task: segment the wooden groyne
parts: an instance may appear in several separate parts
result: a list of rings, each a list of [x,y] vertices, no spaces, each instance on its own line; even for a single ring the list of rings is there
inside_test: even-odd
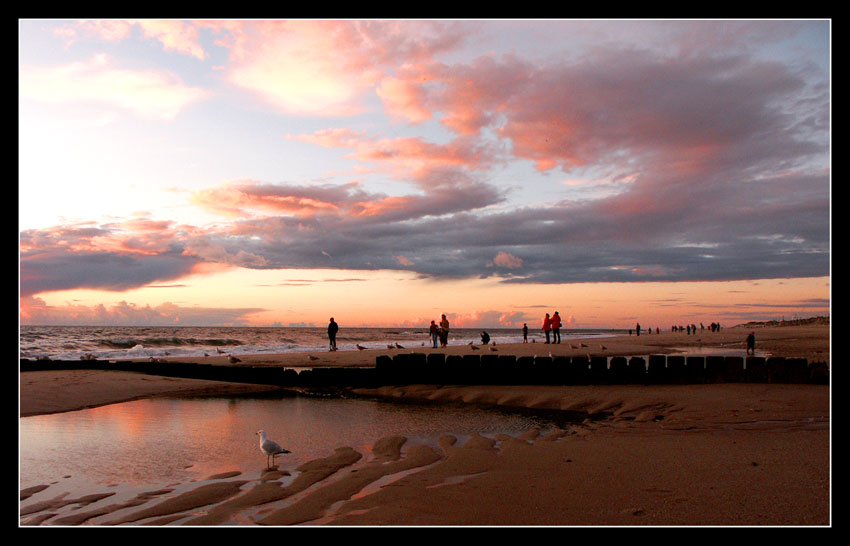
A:
[[[429,354],[413,353],[377,356],[375,367],[319,367],[301,370],[272,366],[228,365],[202,363],[86,360],[73,361],[20,360],[20,371],[93,369],[137,372],[153,375],[296,387],[364,387],[421,383],[432,384],[575,385],[751,383],[829,384],[829,370],[827,362],[808,362],[806,358],[718,356],[655,355],[626,357],[586,356],[569,356],[450,355],[434,352]]]

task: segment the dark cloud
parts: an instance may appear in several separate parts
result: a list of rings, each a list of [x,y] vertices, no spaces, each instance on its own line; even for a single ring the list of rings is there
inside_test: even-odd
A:
[[[135,255],[113,252],[75,252],[68,250],[54,250],[49,252],[22,253],[20,259],[20,296],[28,296],[44,292],[80,288],[99,289],[117,291],[137,288],[156,282],[178,279],[189,274],[198,260],[176,251],[167,252],[157,255]]]

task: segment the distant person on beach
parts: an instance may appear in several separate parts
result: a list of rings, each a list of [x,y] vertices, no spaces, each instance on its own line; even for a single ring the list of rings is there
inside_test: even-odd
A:
[[[490,340],[490,336],[489,335],[486,331],[482,331],[481,336],[482,345],[488,345]]]
[[[550,343],[550,338],[551,322],[550,315],[546,312],[542,328],[545,334],[546,339],[545,343],[548,344]]]
[[[527,323],[524,323],[522,330],[523,334],[523,343],[528,343],[528,330]]]
[[[339,328],[333,317],[331,317],[328,327],[328,334],[330,346],[330,351],[337,351],[336,340],[336,335]]]
[[[551,321],[551,325],[553,334],[552,344],[553,343],[561,344],[560,332],[561,322],[561,318],[558,311],[555,311]]]
[[[444,313],[441,318],[442,318],[440,325],[440,335],[441,347],[447,347],[449,328],[449,322]]]
[[[430,326],[430,333],[433,349],[438,347],[439,328],[436,324],[434,320],[432,320]]]
[[[639,336],[640,336],[640,334],[641,328],[639,323],[637,323],[636,326],[636,335]]]
[[[752,350],[752,354],[754,357],[755,351],[755,337],[754,332],[751,331],[749,335],[748,335],[746,339],[747,349],[747,354],[749,355]]]

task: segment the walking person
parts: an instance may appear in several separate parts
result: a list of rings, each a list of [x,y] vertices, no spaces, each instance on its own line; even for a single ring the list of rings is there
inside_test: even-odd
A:
[[[747,349],[746,355],[748,355],[752,352],[753,357],[755,354],[755,336],[752,330],[746,339]]]
[[[555,311],[551,321],[551,325],[553,334],[552,344],[556,344],[554,343],[561,344],[560,332],[561,322],[561,318],[558,311]]]
[[[522,330],[523,336],[523,343],[528,343],[528,330],[527,323],[524,323]]]
[[[545,344],[550,344],[550,338],[551,322],[550,315],[546,312],[542,328],[545,334],[546,339]]]
[[[441,347],[447,347],[449,328],[449,322],[447,319],[445,314],[442,314],[441,318],[440,329],[440,333]]]
[[[339,328],[333,317],[331,317],[328,327],[328,334],[330,347],[330,351],[337,351],[336,339],[336,335]]]

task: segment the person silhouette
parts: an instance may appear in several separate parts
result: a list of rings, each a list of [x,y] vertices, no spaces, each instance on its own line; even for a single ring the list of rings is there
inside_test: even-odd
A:
[[[339,328],[333,317],[331,317],[328,327],[328,334],[330,347],[330,351],[337,351],[336,339],[336,335]]]

